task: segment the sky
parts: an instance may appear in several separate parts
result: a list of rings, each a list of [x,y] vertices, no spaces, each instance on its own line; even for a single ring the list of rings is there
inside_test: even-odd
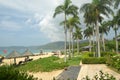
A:
[[[64,35],[63,26],[60,26],[59,23],[64,20],[63,17],[63,15],[56,16],[56,18],[53,18],[53,14],[56,7],[64,2],[62,1],[64,0],[0,0],[0,46],[31,46],[42,45],[50,42],[59,41],[63,41],[64,39]],[[92,1],[90,0],[72,0],[73,4],[77,5],[79,8],[82,4],[87,3]],[[83,26],[84,26],[84,24],[80,25]],[[113,31],[112,33],[109,34],[113,34]]]

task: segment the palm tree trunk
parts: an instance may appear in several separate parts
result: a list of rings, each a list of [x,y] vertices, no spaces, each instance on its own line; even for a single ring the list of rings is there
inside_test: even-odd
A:
[[[72,36],[72,52],[71,57],[73,57],[74,53],[74,43],[73,34],[73,30],[71,34]]]
[[[93,50],[92,50],[94,54],[94,58],[95,56],[95,44],[94,46],[95,40],[94,42],[95,38],[95,32],[93,27],[93,42],[92,47],[93,45]]]
[[[102,41],[103,51],[105,51],[105,45],[104,36],[102,32]]]
[[[99,27],[97,22],[96,27],[96,36],[97,48],[97,56],[100,57],[101,57],[100,50],[100,40],[99,42],[100,38],[99,33]]]
[[[65,53],[64,62],[66,62],[67,58],[67,34],[66,21],[66,13],[65,16],[65,22],[64,26],[65,36],[65,41],[64,50],[65,48],[64,53]]]
[[[89,38],[89,46],[90,46],[89,50],[91,53],[91,35]]]
[[[69,60],[71,58],[71,54],[70,56],[71,52],[71,31],[69,31],[69,54],[68,52],[69,56]]]
[[[116,47],[116,53],[118,53],[118,46],[117,35],[117,30],[115,28],[115,35]]]
[[[79,38],[77,36],[77,52],[79,56]]]

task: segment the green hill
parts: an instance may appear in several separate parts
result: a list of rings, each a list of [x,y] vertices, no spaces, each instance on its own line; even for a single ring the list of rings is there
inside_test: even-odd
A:
[[[56,50],[60,49],[58,50],[64,49],[64,41],[57,41],[59,42],[55,42],[49,43],[45,45],[40,46],[37,48],[42,49],[51,49],[53,50],[58,49]]]

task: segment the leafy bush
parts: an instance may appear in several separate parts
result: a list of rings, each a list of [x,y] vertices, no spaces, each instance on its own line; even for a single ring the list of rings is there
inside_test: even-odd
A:
[[[97,73],[92,79],[89,78],[89,76],[84,77],[82,80],[115,80],[117,79],[112,75],[105,73],[104,74],[101,70],[98,75]]]
[[[111,55],[112,56],[116,54],[115,52],[101,52],[101,57],[103,57]]]
[[[108,65],[118,70],[119,72],[120,70],[120,55],[118,54],[114,55],[110,55],[106,57],[107,61],[106,60],[107,65]]]
[[[106,58],[102,57],[99,58],[95,57],[85,57],[87,58],[83,58],[82,61],[83,64],[105,64],[106,62]]]
[[[83,58],[86,57],[84,58],[89,57],[94,57],[94,53],[92,52],[86,52],[82,53],[82,55]]]
[[[26,74],[28,73],[21,72],[18,70],[17,70],[12,66],[0,66],[0,80],[37,80],[37,78],[33,78],[33,76],[31,75]]]
[[[116,48],[115,46],[116,46],[115,40],[109,40],[111,41],[107,41],[106,44],[106,50],[109,51],[113,51],[114,50],[115,52]],[[118,43],[118,46],[120,47],[120,43]],[[120,48],[117,48],[119,49],[120,51]]]

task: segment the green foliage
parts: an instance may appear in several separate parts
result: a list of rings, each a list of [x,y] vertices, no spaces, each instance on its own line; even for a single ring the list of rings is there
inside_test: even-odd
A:
[[[102,57],[99,58],[95,57],[87,57],[82,59],[82,63],[87,64],[105,64],[106,62],[106,58]]]
[[[28,73],[21,72],[18,70],[17,70],[12,66],[0,66],[0,80],[37,80],[37,78],[33,78],[33,76],[31,75],[26,74]]]
[[[95,54],[94,52],[86,52],[82,54],[82,63],[87,64],[105,64],[106,62],[106,58],[104,56],[108,54],[110,53],[105,52],[101,53],[102,55],[102,57],[98,58],[99,57],[95,57],[94,58]]]
[[[68,59],[67,63],[69,66],[72,65],[79,65],[81,58],[80,56],[74,56],[76,57],[72,57],[69,61]]]
[[[112,67],[116,69],[118,70],[116,71],[120,71],[120,54],[115,54],[117,55],[110,55],[106,56],[107,62],[106,60],[107,65]]]
[[[115,52],[101,52],[101,56],[103,57],[111,55],[112,56],[116,54]]]
[[[92,52],[86,52],[82,53],[82,55],[83,58],[90,57],[94,57],[95,54]]]
[[[107,73],[103,73],[102,71],[99,71],[99,74],[97,74],[91,79],[89,77],[89,76],[84,77],[82,80],[112,80],[116,80],[116,78],[114,76]]]
[[[53,56],[45,58],[44,58],[33,61],[30,62],[26,64],[19,67],[18,67],[20,70],[34,72],[39,72],[40,71],[47,72],[58,69],[63,69],[63,68],[68,66],[68,64],[63,62],[59,62],[56,60],[60,60],[58,59],[60,58]]]
[[[115,40],[110,40],[112,41],[107,41],[106,44],[106,50],[109,51],[113,51],[111,52],[115,51],[116,47],[116,45]],[[118,43],[119,49],[120,51],[120,43]]]

